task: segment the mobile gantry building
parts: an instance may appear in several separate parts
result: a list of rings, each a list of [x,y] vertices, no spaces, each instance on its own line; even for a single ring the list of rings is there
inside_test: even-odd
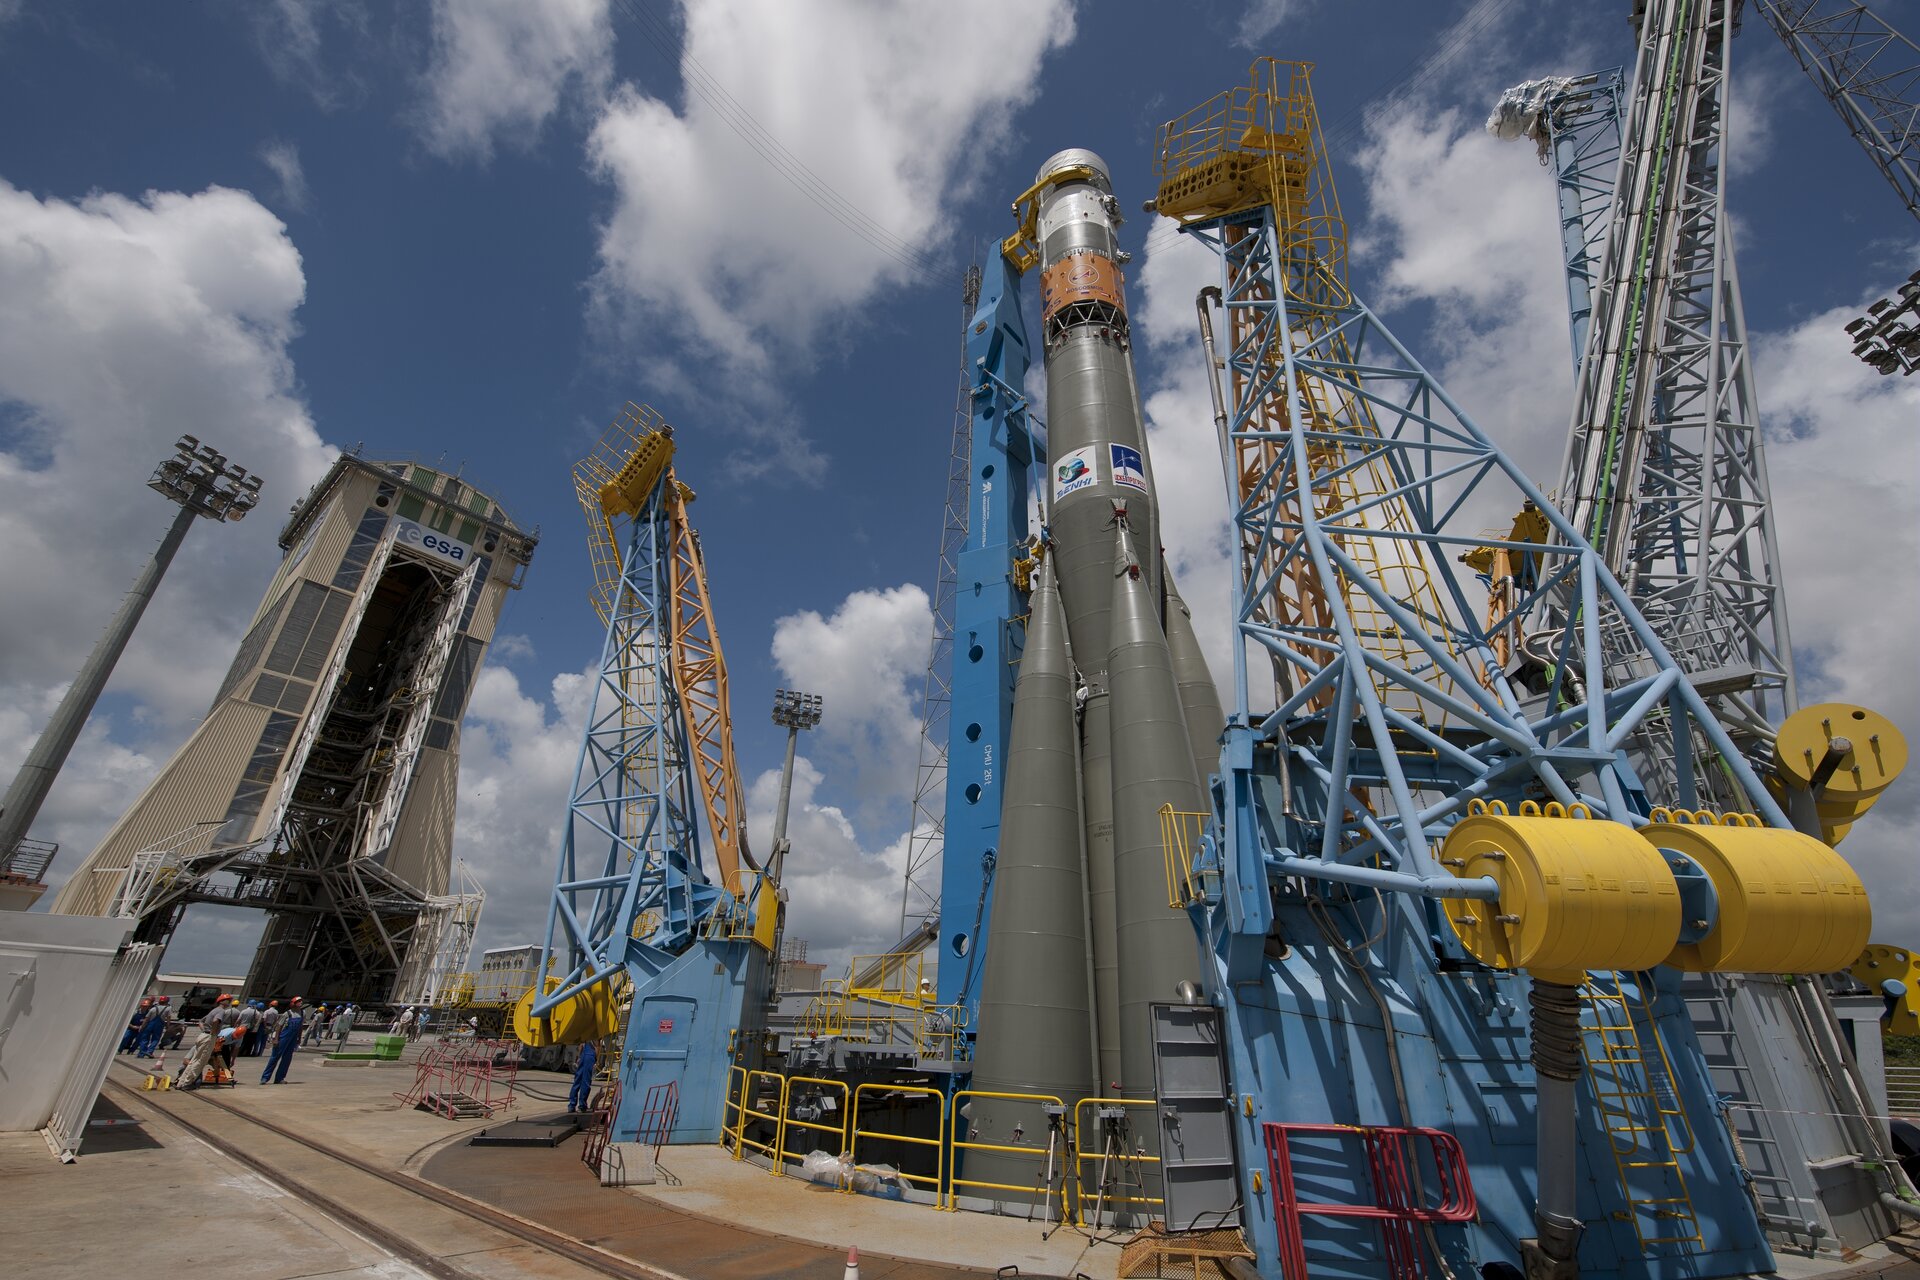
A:
[[[508,590],[519,586],[538,537],[518,529],[495,500],[456,477],[414,463],[373,461],[345,453],[296,507],[278,540],[284,556],[205,719],[61,891],[52,908],[62,913],[138,915],[151,939],[165,938],[194,901],[262,908],[270,917],[246,983],[250,995],[422,999],[449,930],[471,937],[473,905],[449,897],[460,722]]]

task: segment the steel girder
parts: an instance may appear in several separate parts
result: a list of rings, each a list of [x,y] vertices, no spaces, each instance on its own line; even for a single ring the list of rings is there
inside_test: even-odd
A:
[[[674,480],[664,472],[628,526],[619,584],[607,594],[605,639],[562,837],[544,953],[550,960],[565,957],[554,988],[536,998],[533,1011],[537,1016],[637,963],[654,969],[653,957],[682,947],[719,894],[708,882],[700,855],[690,751],[675,676],[670,634],[672,526],[666,489]]]
[[[1657,0],[1648,6],[1625,126],[1625,138],[1558,496],[1578,534],[1598,547],[1652,628],[1688,674],[1714,690],[1716,715],[1743,748],[1770,741],[1772,725],[1795,705],[1792,659],[1751,362],[1725,205],[1724,135],[1727,57],[1735,6],[1722,0]],[[1631,742],[1640,772],[1664,800],[1676,782],[1673,734],[1655,722]],[[1720,802],[1735,803],[1738,788],[1719,770],[1695,780]],[[1607,657],[1619,679],[1635,670],[1630,643],[1620,636],[1621,648]],[[1577,615],[1578,600],[1563,596],[1562,607]]]

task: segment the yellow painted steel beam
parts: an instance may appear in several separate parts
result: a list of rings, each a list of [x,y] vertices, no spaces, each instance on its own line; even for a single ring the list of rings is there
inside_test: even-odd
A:
[[[699,537],[686,513],[694,492],[680,484],[669,467],[667,500],[671,531],[670,629],[677,684],[716,863],[725,888],[737,897],[744,897],[743,866],[752,866],[746,846],[744,790],[735,756],[727,668],[714,615]],[[776,910],[774,893],[762,892],[759,914],[770,915]]]

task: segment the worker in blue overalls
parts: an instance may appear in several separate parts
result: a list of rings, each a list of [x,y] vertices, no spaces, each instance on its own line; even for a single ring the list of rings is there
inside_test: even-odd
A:
[[[597,1063],[597,1054],[594,1042],[589,1042],[583,1046],[578,1059],[568,1100],[568,1113],[586,1112]]]

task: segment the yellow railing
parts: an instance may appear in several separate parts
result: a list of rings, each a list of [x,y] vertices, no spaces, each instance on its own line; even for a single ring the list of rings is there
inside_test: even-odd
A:
[[[780,1120],[775,1141],[775,1173],[784,1174],[786,1161],[800,1162],[805,1154],[792,1151],[787,1146],[789,1129],[829,1135],[832,1139],[831,1152],[836,1157],[845,1154],[849,1149],[848,1129],[850,1118],[850,1100],[846,1083],[817,1077],[793,1076],[783,1079],[780,1107]],[[839,1124],[831,1125],[818,1121],[797,1119],[791,1115],[794,1085],[812,1086],[820,1090],[823,1103],[838,1096],[839,1106],[830,1109],[837,1111]]]
[[[1048,1172],[1046,1165],[1049,1154],[1048,1147],[979,1142],[957,1136],[960,1127],[967,1123],[962,1099],[992,1099],[1026,1102],[1065,1109],[1063,1100],[1055,1096],[1020,1093],[964,1090],[953,1094],[951,1113],[952,1124],[948,1145],[950,1168],[957,1170],[966,1151],[991,1151],[1035,1160],[1037,1180],[1044,1180]],[[968,1179],[952,1176],[949,1180],[948,1209],[956,1209],[962,1187],[985,1191],[998,1191],[1036,1198],[1036,1206],[1050,1201],[1054,1192],[1051,1185],[1019,1185]],[[1063,1150],[1053,1153],[1057,1172],[1065,1174],[1068,1154]],[[1064,1217],[1064,1199],[1060,1208]],[[1062,1177],[1062,1194],[1066,1180]]]
[[[1156,1100],[1093,1097],[1080,1100],[1074,1111],[1076,1207],[1075,1225],[1085,1227],[1090,1211],[1096,1215],[1115,1205],[1161,1206],[1164,1202],[1162,1197],[1126,1193],[1124,1185],[1113,1181],[1117,1173],[1131,1168],[1135,1176],[1134,1188],[1144,1188],[1145,1183],[1140,1174],[1141,1166],[1160,1166],[1160,1157],[1144,1154],[1137,1145],[1131,1149],[1114,1150],[1108,1144],[1105,1118],[1100,1115],[1100,1110],[1157,1107]],[[1085,1138],[1090,1132],[1100,1136],[1099,1148],[1089,1152]],[[1089,1131],[1085,1112],[1088,1107],[1097,1108],[1092,1118],[1096,1127]],[[1086,1181],[1089,1165],[1093,1165],[1094,1182],[1090,1190]]]
[[[786,1081],[779,1073],[761,1070],[749,1071],[739,1068],[732,1068],[742,1075],[740,1100],[732,1109],[735,1113],[735,1126],[732,1131],[734,1159],[742,1159],[746,1150],[758,1151],[767,1156],[772,1164],[771,1172],[777,1175],[784,1172],[784,1166],[778,1155],[778,1146],[785,1109]],[[753,1083],[756,1079],[769,1079],[779,1082],[777,1114],[769,1114],[750,1106]],[[757,1119],[767,1120],[775,1126],[775,1142],[765,1143],[746,1137],[747,1123]]]
[[[1026,1197],[1084,1228],[1098,1215],[1123,1207],[1162,1207],[1164,1197],[1145,1194],[1162,1161],[1144,1152],[1134,1138],[1141,1121],[1119,1124],[1105,1113],[1111,1109],[1153,1109],[1158,1105],[1153,1099],[1088,1097],[1067,1108],[1057,1095],[964,1090],[947,1099],[937,1088],[870,1082],[854,1086],[850,1097],[845,1082],[733,1067],[730,1074],[720,1142],[738,1161],[750,1151],[765,1157],[772,1175],[785,1175],[787,1164],[805,1158],[792,1144],[795,1130],[819,1135],[814,1144],[858,1163],[861,1144],[893,1142],[934,1151],[933,1174],[898,1171],[900,1180],[929,1194],[933,1208],[956,1210],[963,1195],[984,1198]],[[1041,1109],[1057,1108],[1066,1119],[1055,1146],[976,1141],[964,1131],[966,1105],[975,1098],[1030,1103]],[[936,1137],[921,1137],[867,1127],[874,1097],[884,1094],[930,1098],[936,1110]],[[1034,1183],[1017,1184],[960,1176],[966,1152],[994,1152],[1034,1162]],[[791,1117],[796,1087],[812,1087],[840,1100],[840,1125]],[[777,1114],[752,1106],[756,1080],[777,1081]],[[772,1141],[763,1142],[746,1135],[756,1119],[776,1126]]]
[[[1193,871],[1193,854],[1199,845],[1201,834],[1210,815],[1206,813],[1177,811],[1168,802],[1159,811],[1169,902],[1170,908],[1179,909],[1206,898],[1207,894]]]
[[[867,1082],[857,1086],[854,1092],[853,1108],[848,1122],[849,1158],[857,1165],[859,1161],[859,1144],[862,1138],[935,1148],[936,1173],[931,1177],[899,1171],[898,1175],[903,1181],[926,1188],[932,1193],[934,1207],[939,1208],[945,1192],[945,1181],[947,1148],[942,1139],[946,1131],[946,1099],[939,1090],[925,1087],[896,1085],[879,1082]],[[935,1100],[937,1112],[936,1138],[927,1138],[862,1129],[860,1125],[861,1099],[870,1092],[927,1096]]]

